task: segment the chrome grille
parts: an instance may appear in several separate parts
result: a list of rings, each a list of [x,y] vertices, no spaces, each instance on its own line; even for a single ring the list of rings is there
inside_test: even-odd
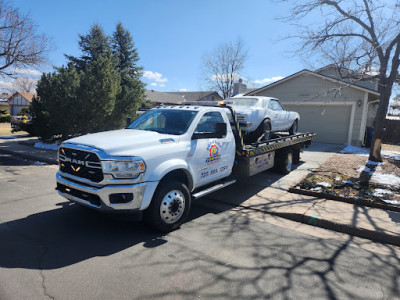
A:
[[[99,158],[96,154],[91,152],[68,148],[62,147],[59,150],[59,155],[60,171],[71,175],[87,179],[94,182],[101,182],[104,178],[102,170],[101,163]]]

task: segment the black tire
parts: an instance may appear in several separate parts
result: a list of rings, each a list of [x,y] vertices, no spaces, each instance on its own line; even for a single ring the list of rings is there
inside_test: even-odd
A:
[[[266,119],[259,125],[259,126],[254,133],[255,133],[255,140],[258,141],[266,141],[270,139],[272,135],[271,128],[271,124],[270,120]]]
[[[298,131],[298,120],[296,119],[293,123],[290,129],[289,130],[289,134],[292,135],[296,134]]]
[[[191,200],[191,196],[189,190],[185,184],[175,179],[168,179],[160,184],[154,195],[150,205],[144,214],[145,221],[154,228],[162,232],[169,232],[178,229],[190,212]]]
[[[285,175],[290,173],[292,169],[293,161],[293,153],[291,149],[284,149],[286,150],[281,150],[275,153],[275,170],[280,173]]]

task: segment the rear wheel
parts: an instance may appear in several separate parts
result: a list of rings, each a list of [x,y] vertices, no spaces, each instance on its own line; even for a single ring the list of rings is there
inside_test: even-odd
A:
[[[275,154],[275,167],[276,171],[282,174],[288,174],[291,172],[293,163],[293,153],[291,149],[284,149],[286,150],[281,150]]]
[[[296,134],[298,131],[298,120],[296,119],[293,123],[290,129],[289,130],[289,134],[292,135]]]
[[[154,195],[151,203],[149,207],[145,212],[145,218],[146,222],[156,229],[163,232],[169,232],[178,228],[182,224],[189,213],[191,204],[191,198],[190,193],[186,185],[175,179],[163,181]]]

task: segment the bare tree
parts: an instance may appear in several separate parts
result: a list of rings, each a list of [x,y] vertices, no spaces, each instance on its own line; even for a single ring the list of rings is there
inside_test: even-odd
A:
[[[300,27],[299,36],[303,42],[299,52],[317,55],[321,53],[332,62],[336,63],[339,68],[345,70],[354,69],[358,72],[346,73],[350,77],[359,74],[366,76],[375,70],[379,79],[378,90],[380,94],[380,101],[378,111],[375,118],[375,129],[370,152],[370,160],[377,161],[382,161],[381,152],[381,145],[384,134],[384,125],[393,85],[399,76],[400,52],[400,6],[398,1],[382,0],[313,0],[311,1],[298,1],[293,6],[290,14],[286,19]],[[322,22],[320,18],[318,23],[301,26],[299,21],[316,15],[322,16]]]
[[[232,92],[233,83],[239,79],[239,73],[243,70],[245,62],[247,58],[247,52],[244,48],[244,43],[239,37],[236,41],[230,42],[222,43],[217,46],[210,52],[204,54],[202,60],[202,66],[203,70],[202,79],[210,89],[218,91],[224,99],[230,97]]]
[[[28,78],[17,78],[10,81],[11,85],[10,87],[6,89],[9,94],[13,94],[16,92],[24,92],[35,93],[37,85],[38,79]]]
[[[29,15],[21,14],[17,8],[10,4],[6,3],[6,1],[0,0],[0,75],[7,76],[13,76],[15,68],[20,68],[37,67],[46,61],[46,54],[48,50],[49,41],[45,34],[37,34],[37,25],[30,19]]]

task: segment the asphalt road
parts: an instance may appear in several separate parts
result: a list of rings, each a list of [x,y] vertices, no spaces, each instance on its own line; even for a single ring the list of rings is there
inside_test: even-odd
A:
[[[42,165],[0,154],[0,299],[240,299],[400,299],[400,254],[392,246],[376,245],[381,251],[368,251],[358,246],[368,242],[345,235],[333,240],[327,232],[312,228],[311,234],[306,234],[285,226],[277,226],[268,221],[275,218],[257,213],[226,208],[205,206],[195,203],[188,221],[178,230],[167,235],[160,235],[140,223],[91,212],[71,204],[54,191],[56,166]]]

